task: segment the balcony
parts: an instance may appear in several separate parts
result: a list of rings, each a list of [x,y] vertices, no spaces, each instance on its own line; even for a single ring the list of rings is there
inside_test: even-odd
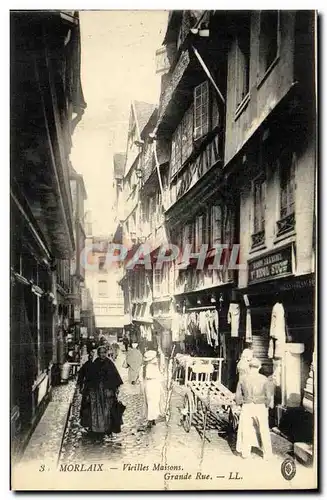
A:
[[[281,236],[287,233],[291,232],[295,230],[295,215],[296,214],[292,213],[284,217],[278,221],[277,222],[277,236]]]
[[[265,231],[264,229],[251,235],[252,243],[252,249],[259,247],[261,247],[265,242]]]

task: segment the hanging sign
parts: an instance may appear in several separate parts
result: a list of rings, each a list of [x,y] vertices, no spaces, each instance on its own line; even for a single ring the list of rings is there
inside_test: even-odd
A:
[[[278,277],[284,276],[292,273],[292,245],[283,248],[252,261],[248,262],[248,283],[255,283],[269,280]]]

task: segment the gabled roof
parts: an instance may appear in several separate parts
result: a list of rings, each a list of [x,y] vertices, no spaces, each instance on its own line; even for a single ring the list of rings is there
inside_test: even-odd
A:
[[[135,118],[137,123],[139,134],[141,136],[143,130],[147,124],[153,113],[156,108],[156,105],[141,101],[133,101],[132,105],[134,109],[135,114]]]
[[[125,163],[126,157],[125,153],[117,153],[113,155],[114,171],[114,178],[117,179],[123,179],[124,175],[125,167]]]

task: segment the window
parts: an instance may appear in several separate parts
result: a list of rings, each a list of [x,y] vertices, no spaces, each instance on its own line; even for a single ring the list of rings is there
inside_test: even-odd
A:
[[[195,225],[192,221],[184,226],[183,235],[183,245],[182,252],[184,253],[186,245],[191,245],[190,251],[194,251],[195,237]]]
[[[212,245],[218,245],[222,243],[222,211],[221,206],[217,205],[215,205],[211,207],[211,229]]]
[[[279,161],[280,183],[280,219],[277,223],[278,232],[277,235],[280,235],[295,229],[295,167],[296,157],[294,153],[288,149],[287,149],[282,152]]]
[[[198,252],[203,242],[203,233],[204,221],[204,217],[205,216],[201,215],[196,218],[195,229],[195,247]]]
[[[108,296],[108,292],[107,281],[105,280],[99,280],[98,285],[98,291],[99,297],[106,297]]]
[[[171,173],[172,177],[181,167],[182,161],[182,153],[181,144],[182,130],[181,126],[178,126],[172,138],[172,142],[171,163]]]
[[[158,296],[159,295],[160,295],[161,288],[161,284],[162,278],[161,270],[155,268],[154,271],[154,295]]]
[[[188,159],[192,152],[193,148],[193,105],[187,111],[184,116],[182,121],[181,142],[182,142],[181,147],[181,159],[182,165]]]
[[[105,271],[105,269],[106,257],[104,256],[100,256],[98,259],[98,267],[99,271]]]
[[[261,175],[261,176],[254,180],[253,185],[254,214],[254,223],[252,239],[253,247],[264,243],[265,233],[264,235],[265,227],[265,194],[266,186],[265,177]]]
[[[194,88],[194,139],[196,140],[202,137],[208,133],[209,127],[209,89],[208,82],[206,81]]]
[[[280,22],[279,17],[279,11],[268,10],[266,11],[261,11],[260,16],[260,59],[259,63],[260,67],[260,73],[263,77],[265,74],[272,65],[278,56],[279,50],[279,26]]]
[[[248,94],[249,93],[250,59],[250,26],[251,18],[249,13],[242,21],[242,27],[237,37],[236,58],[236,108],[240,105]]]
[[[291,151],[287,150],[282,153],[280,160],[280,170],[281,192],[281,210],[280,214],[281,218],[286,217],[294,213],[295,207],[294,193],[295,189],[295,155]]]

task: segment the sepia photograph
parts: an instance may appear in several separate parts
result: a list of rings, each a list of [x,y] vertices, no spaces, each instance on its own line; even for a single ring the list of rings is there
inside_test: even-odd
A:
[[[317,296],[317,49],[318,13],[312,10],[10,10],[10,66],[10,489],[14,491],[298,491],[318,489]]]

